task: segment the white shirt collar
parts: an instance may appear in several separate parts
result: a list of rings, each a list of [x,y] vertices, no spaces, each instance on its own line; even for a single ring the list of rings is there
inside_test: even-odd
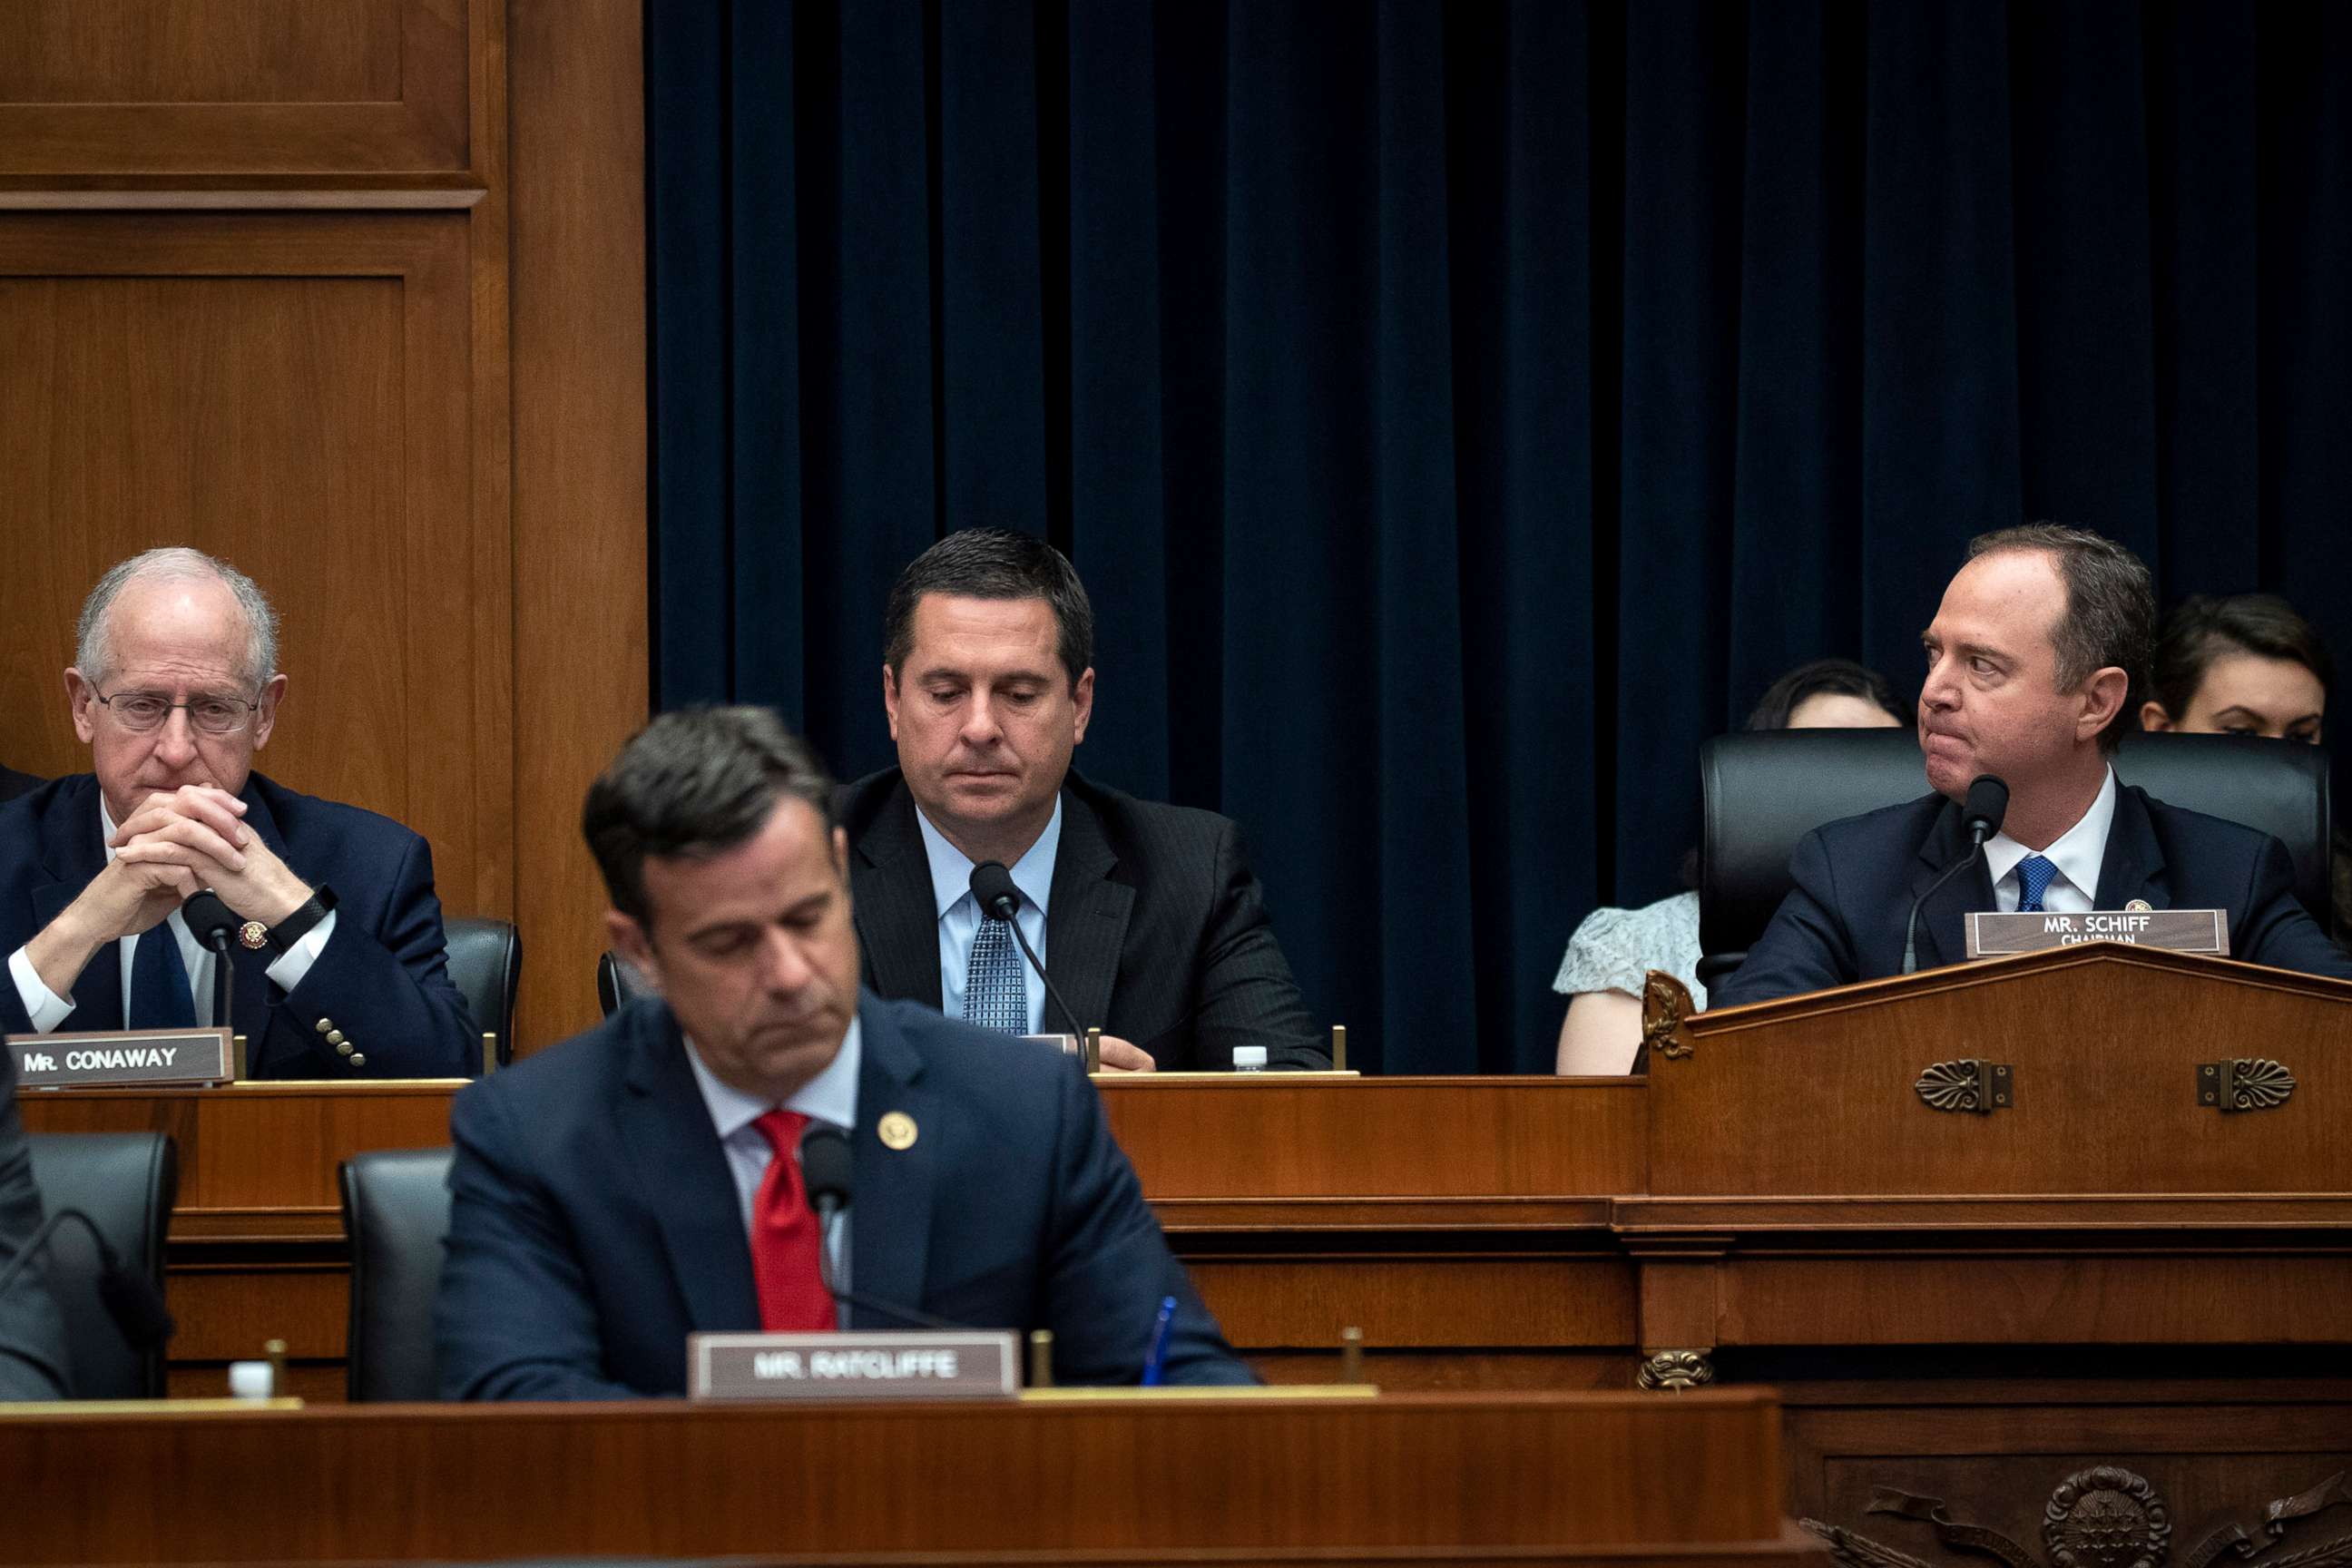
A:
[[[916,813],[927,856],[935,898],[935,918],[944,918],[950,909],[970,898],[970,879],[975,864],[946,838],[918,806]],[[1047,910],[1062,819],[1062,801],[1057,794],[1050,820],[1037,839],[1009,869],[1026,903],[1044,915]]]
[[[101,820],[101,842],[104,847],[105,863],[110,866],[116,858],[118,851],[111,842],[119,827],[112,818],[102,790],[98,792],[98,804]]]
[[[856,1126],[857,1088],[862,1053],[861,1022],[854,1016],[834,1060],[782,1103],[781,1107],[848,1130]],[[705,1065],[694,1042],[686,1040],[688,1062],[720,1142],[726,1142],[775,1106],[721,1081]]]
[[[2026,855],[2038,853],[2056,866],[2057,872],[2095,905],[2106,843],[2116,807],[2119,784],[2110,766],[2099,792],[2082,817],[2049,847],[2036,852],[2003,833],[1997,833],[1984,847],[1990,879],[1996,884],[2012,872]]]

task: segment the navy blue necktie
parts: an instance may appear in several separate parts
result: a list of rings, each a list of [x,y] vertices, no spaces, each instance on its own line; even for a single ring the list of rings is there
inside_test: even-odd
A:
[[[1016,1035],[1027,1033],[1028,1009],[1022,958],[1015,945],[1009,921],[991,916],[982,920],[970,952],[962,1010],[964,1020],[978,1026]]]
[[[172,1028],[194,1026],[196,1020],[191,984],[174,935],[167,920],[140,935],[134,952],[129,1015],[126,1028]]]
[[[2018,912],[2044,912],[2043,897],[2057,871],[2054,863],[2038,855],[2029,855],[2019,861],[2017,868],[2021,891]]]

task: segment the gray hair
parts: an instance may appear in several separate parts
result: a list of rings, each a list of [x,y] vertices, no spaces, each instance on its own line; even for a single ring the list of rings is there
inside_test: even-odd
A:
[[[187,546],[155,548],[114,565],[100,580],[86,600],[78,621],[76,666],[89,680],[98,681],[111,671],[110,611],[121,593],[135,583],[219,582],[230,591],[244,616],[247,630],[247,649],[245,663],[246,684],[257,690],[277,674],[278,616],[255,582],[226,563]]]

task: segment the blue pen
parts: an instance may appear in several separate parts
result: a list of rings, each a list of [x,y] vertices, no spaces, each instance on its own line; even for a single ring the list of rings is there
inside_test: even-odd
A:
[[[1151,1342],[1140,1380],[1142,1387],[1160,1386],[1163,1381],[1164,1363],[1173,1318],[1178,1305],[1177,1299],[1171,1295],[1163,1298],[1159,1307]]]

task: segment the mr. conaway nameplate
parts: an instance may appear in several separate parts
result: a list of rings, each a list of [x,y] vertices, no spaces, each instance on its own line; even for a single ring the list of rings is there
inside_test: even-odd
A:
[[[231,1081],[236,1076],[230,1033],[224,1029],[188,1029],[9,1035],[5,1046],[16,1056],[20,1085],[29,1089],[83,1087],[215,1084]]]
[[[1014,1338],[1010,1332],[693,1333],[688,1336],[688,1394],[698,1400],[753,1400],[903,1398],[1011,1398],[1018,1392]]]
[[[2113,941],[2174,951],[2228,957],[2230,951],[2226,911],[2219,910],[2174,910],[2128,909],[2075,913],[2038,912],[1970,912],[1966,918],[1967,952],[1969,958],[2010,955],[2099,941]]]

